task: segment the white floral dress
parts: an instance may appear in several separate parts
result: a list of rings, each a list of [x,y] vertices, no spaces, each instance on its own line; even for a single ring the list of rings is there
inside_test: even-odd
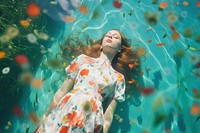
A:
[[[102,103],[107,97],[112,98],[120,102],[125,101],[125,83],[124,76],[120,73],[114,70],[109,62],[104,60],[100,58],[93,58],[88,56],[84,54],[81,54],[72,61],[70,65],[65,68],[68,78],[74,79],[74,84],[73,89],[64,96],[60,101],[57,107],[53,109],[45,121],[38,130],[38,132],[57,133],[88,133],[99,132],[103,126],[104,119],[103,118],[103,112]]]

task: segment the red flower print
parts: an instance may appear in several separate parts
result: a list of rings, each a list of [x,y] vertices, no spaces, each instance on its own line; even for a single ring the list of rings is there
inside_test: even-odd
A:
[[[93,81],[89,81],[90,86],[91,85],[94,85],[96,83]]]
[[[72,73],[73,72],[77,70],[78,68],[78,64],[79,63],[75,62],[71,64],[68,70],[68,72]]]
[[[79,128],[83,128],[83,121],[85,117],[86,116],[82,113],[81,113],[76,122],[76,124]]]
[[[66,120],[68,120],[68,124],[72,126],[76,126],[75,125],[79,127],[79,128],[83,128],[83,125],[84,115],[80,114],[80,115],[79,117],[76,111],[72,111],[74,112],[67,114],[68,119]]]
[[[88,76],[89,70],[87,69],[82,69],[80,73],[81,76]]]
[[[59,133],[68,133],[68,127],[64,126],[62,126]]]
[[[83,120],[84,119],[81,118],[77,119],[77,123],[76,124],[79,128],[83,128]]]
[[[77,118],[78,120],[78,115],[76,111],[71,112],[73,113],[68,113],[67,115],[68,121],[66,121],[70,124],[68,125],[75,126],[76,122]]]
[[[61,107],[63,107],[68,101],[71,96],[72,95],[69,95],[65,96],[66,97],[62,100],[61,104]]]
[[[95,100],[91,99],[90,102],[93,106],[92,108],[92,112],[96,112],[98,108],[97,103],[96,104]]]

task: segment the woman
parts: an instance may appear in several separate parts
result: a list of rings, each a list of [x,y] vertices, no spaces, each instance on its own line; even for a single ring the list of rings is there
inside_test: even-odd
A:
[[[134,73],[137,69],[139,65],[139,61],[136,52],[132,50],[128,40],[117,30],[109,30],[99,41],[95,42],[93,46],[88,45],[85,49],[81,49],[84,54],[79,55],[72,61],[70,65],[65,68],[66,74],[67,72],[67,77],[62,86],[58,90],[55,94],[49,107],[47,111],[41,120],[39,124],[39,128],[37,128],[37,132],[60,132],[64,133],[71,132],[77,133],[82,132],[84,133],[101,132],[107,133],[109,129],[113,119],[113,115],[118,102],[122,102],[125,101],[125,89],[130,88],[138,85],[133,78]],[[125,82],[126,79],[129,82]]]

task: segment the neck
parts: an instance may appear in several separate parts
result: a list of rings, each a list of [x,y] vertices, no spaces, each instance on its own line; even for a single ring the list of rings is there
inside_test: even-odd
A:
[[[112,61],[114,57],[113,55],[106,54],[103,52],[102,51],[99,57],[100,58],[106,61],[112,62]]]

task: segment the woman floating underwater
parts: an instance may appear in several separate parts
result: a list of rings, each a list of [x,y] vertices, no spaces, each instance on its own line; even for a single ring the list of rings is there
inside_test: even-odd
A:
[[[135,52],[130,45],[130,41],[124,37],[120,31],[116,30],[110,30],[99,40],[95,42],[93,46],[88,45],[86,48],[81,51],[82,53],[73,60],[70,65],[65,68],[66,73],[67,77],[62,85],[55,94],[49,107],[39,123],[35,132],[40,133],[91,133],[95,133],[100,132],[107,133],[111,125],[113,118],[114,113],[118,102],[122,102],[125,101],[125,92],[129,91],[131,93],[130,88],[135,87],[138,85],[134,77],[140,65],[136,50]]]

